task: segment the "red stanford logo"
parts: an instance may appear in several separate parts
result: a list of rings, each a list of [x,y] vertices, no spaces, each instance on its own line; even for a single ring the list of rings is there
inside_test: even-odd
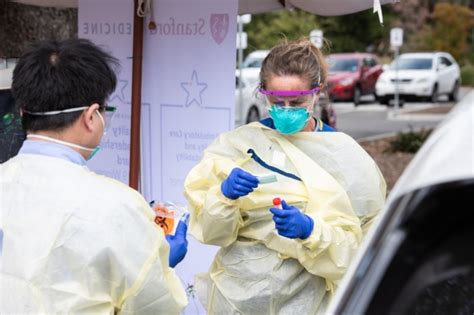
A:
[[[229,15],[227,14],[211,14],[210,21],[210,25],[212,37],[217,44],[221,44],[224,40],[225,39],[228,32],[229,24]]]

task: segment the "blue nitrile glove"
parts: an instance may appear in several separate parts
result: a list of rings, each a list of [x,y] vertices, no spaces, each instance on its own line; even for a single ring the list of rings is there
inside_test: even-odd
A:
[[[276,208],[270,208],[270,212],[273,214],[273,218],[278,234],[285,237],[294,239],[295,238],[306,239],[311,233],[313,229],[314,225],[313,219],[303,213],[297,208],[293,206],[289,205],[282,199],[282,209]]]
[[[253,175],[239,168],[234,168],[231,172],[227,179],[222,182],[221,186],[221,190],[224,195],[225,196],[230,199],[237,199],[240,197],[248,195],[251,192],[258,186],[259,182],[257,178]]]
[[[178,225],[176,229],[175,235],[166,235],[166,239],[168,242],[170,247],[169,262],[169,266],[173,268],[182,261],[185,256],[187,252],[188,241],[186,240],[187,234],[187,227],[186,223],[180,220]]]

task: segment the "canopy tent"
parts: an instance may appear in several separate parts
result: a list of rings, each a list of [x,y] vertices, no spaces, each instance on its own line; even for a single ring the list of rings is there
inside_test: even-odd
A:
[[[358,12],[369,8],[373,6],[376,7],[378,3],[383,4],[394,2],[394,0],[307,0],[239,0],[239,14],[244,14],[248,13],[252,14],[284,9],[298,8],[311,13],[324,16],[332,16],[343,15]],[[78,0],[12,0],[15,2],[31,5],[69,8],[78,7]]]
[[[381,6],[379,5],[395,2],[400,0],[239,0],[239,14],[253,14],[285,9],[298,8],[317,15],[326,16],[333,16],[344,15],[353,13],[368,9],[372,7],[378,14],[380,20],[382,23]],[[135,6],[133,40],[133,59],[132,82],[132,105],[131,128],[130,159],[129,186],[138,190],[140,163],[139,147],[140,139],[140,117],[142,67],[143,28],[143,17],[137,14],[138,9],[143,3],[152,1],[154,0],[134,0]],[[66,8],[74,8],[78,7],[78,0],[10,0],[14,2],[30,5]]]

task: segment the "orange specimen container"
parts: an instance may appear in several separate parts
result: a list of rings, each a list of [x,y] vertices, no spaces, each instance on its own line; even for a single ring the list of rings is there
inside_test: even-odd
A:
[[[159,225],[163,230],[166,235],[171,234],[173,234],[175,222],[175,215],[174,211],[169,209],[162,204],[158,203],[153,207],[153,211],[154,210],[156,215],[155,219],[155,223]]]

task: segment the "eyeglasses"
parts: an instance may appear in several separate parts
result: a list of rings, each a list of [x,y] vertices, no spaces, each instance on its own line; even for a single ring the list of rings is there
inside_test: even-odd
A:
[[[110,126],[113,119],[117,111],[117,107],[111,106],[110,107],[107,103],[106,105],[101,107],[104,113],[106,124]]]
[[[109,106],[106,102],[104,105],[100,107],[98,112],[97,113],[101,116],[103,116],[104,130],[104,134],[105,136],[110,128],[111,128],[113,119],[117,110],[117,108],[113,106]]]

